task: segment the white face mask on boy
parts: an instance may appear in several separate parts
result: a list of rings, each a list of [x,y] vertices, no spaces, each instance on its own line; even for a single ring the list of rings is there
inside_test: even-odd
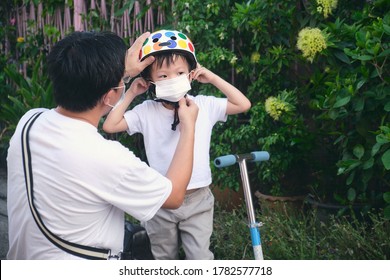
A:
[[[172,102],[177,102],[186,95],[189,90],[191,90],[191,85],[187,75],[184,74],[177,77],[171,79],[151,82],[155,84],[156,88],[155,90],[157,99],[165,100]]]

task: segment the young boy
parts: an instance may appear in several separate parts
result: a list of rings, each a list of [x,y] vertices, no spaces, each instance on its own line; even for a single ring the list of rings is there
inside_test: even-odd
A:
[[[214,198],[209,188],[212,181],[209,153],[211,135],[213,126],[219,121],[226,121],[228,115],[236,114],[248,111],[251,105],[249,100],[236,88],[209,70],[199,65],[196,59],[194,46],[188,37],[184,34],[174,30],[161,30],[151,34],[144,44],[140,53],[140,61],[150,56],[154,56],[155,61],[140,74],[146,79],[137,78],[127,92],[123,103],[110,112],[103,126],[104,131],[111,133],[122,131],[126,131],[131,135],[138,132],[143,134],[147,158],[150,165],[164,175],[173,157],[180,133],[180,121],[177,114],[177,103],[181,98],[192,99],[199,108],[195,131],[194,159],[192,175],[183,204],[180,208],[173,210],[160,209],[151,220],[144,223],[151,240],[153,254],[156,259],[177,259],[181,242],[187,259],[213,259],[213,253],[209,250],[210,240],[213,228],[213,218]],[[196,80],[201,83],[210,83],[219,89],[227,98],[221,98],[199,95],[194,97],[187,94],[191,87],[191,80]],[[151,82],[155,87],[155,100],[148,100],[126,112],[127,108],[134,98],[147,90]]]

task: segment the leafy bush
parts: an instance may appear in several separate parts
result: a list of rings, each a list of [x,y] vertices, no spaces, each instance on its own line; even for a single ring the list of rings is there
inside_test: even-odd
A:
[[[389,72],[388,61],[390,40],[389,3],[383,0],[354,2],[340,1],[281,1],[277,2],[271,0],[202,2],[198,1],[189,2],[180,0],[175,2],[175,22],[178,28],[188,33],[195,43],[199,61],[241,89],[253,103],[250,113],[230,118],[226,124],[215,128],[212,140],[211,153],[212,158],[225,154],[244,153],[256,150],[267,150],[271,155],[270,160],[257,166],[250,171],[252,184],[259,191],[276,195],[290,195],[310,192],[323,201],[335,201],[343,204],[368,203],[378,206],[385,206],[383,194],[390,191],[389,176],[390,155],[388,138],[389,118]],[[236,189],[240,186],[238,171],[232,167],[212,172],[215,185]],[[204,94],[218,95],[214,89],[203,86],[199,93]]]
[[[314,109],[318,111],[316,118],[317,122],[316,126],[321,133],[334,147],[337,154],[336,160],[337,174],[345,182],[339,181],[337,188],[333,190],[334,198],[338,201],[344,203],[365,202],[369,201],[374,203],[382,200],[383,193],[389,190],[389,166],[390,160],[389,143],[386,139],[386,132],[389,124],[390,92],[389,80],[390,74],[387,59],[389,53],[390,33],[390,13],[388,12],[382,16],[378,13],[375,18],[371,16],[374,12],[374,6],[365,8],[352,24],[348,24],[338,19],[334,22],[324,23],[324,30],[330,33],[328,53],[321,63],[325,71],[315,70],[312,79],[306,88],[312,92],[310,96]]]
[[[1,142],[0,151],[5,152],[8,148],[8,143],[21,117],[29,110],[33,108],[52,108],[54,105],[52,93],[52,86],[50,81],[45,73],[45,68],[42,68],[41,57],[35,63],[31,78],[25,78],[18,70],[15,65],[9,65],[4,68],[4,72],[8,80],[13,82],[9,84],[9,89],[7,97],[0,106],[0,119],[3,127],[0,136]]]

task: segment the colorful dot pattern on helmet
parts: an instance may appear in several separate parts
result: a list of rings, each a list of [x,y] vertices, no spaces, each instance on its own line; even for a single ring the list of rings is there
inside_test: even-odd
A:
[[[155,53],[162,51],[172,50],[176,50],[185,51],[191,53],[196,61],[195,50],[194,46],[190,39],[184,34],[180,32],[173,30],[161,30],[153,33],[146,39],[141,50],[139,55],[139,59],[142,60],[146,57]]]

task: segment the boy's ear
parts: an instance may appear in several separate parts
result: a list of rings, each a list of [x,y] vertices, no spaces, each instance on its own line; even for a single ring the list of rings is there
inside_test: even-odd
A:
[[[155,99],[156,95],[156,93],[155,88],[156,88],[155,84],[151,83],[150,82],[148,90],[148,94],[153,98],[151,99]]]
[[[193,80],[194,70],[190,70],[189,75],[188,73],[188,77],[191,83]]]

